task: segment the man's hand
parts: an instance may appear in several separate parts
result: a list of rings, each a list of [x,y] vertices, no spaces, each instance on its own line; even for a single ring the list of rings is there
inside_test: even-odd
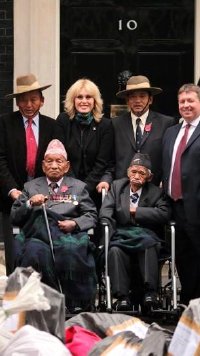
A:
[[[134,217],[135,217],[136,209],[137,208],[130,208],[130,214]]]
[[[22,193],[22,191],[15,189],[13,189],[11,193],[8,195],[14,200],[16,200]]]
[[[45,196],[42,194],[37,194],[33,196],[29,199],[29,201],[31,206],[37,206],[41,205],[47,200],[47,196]]]
[[[106,192],[108,191],[110,187],[109,183],[105,182],[100,182],[96,187],[97,192],[100,193],[101,193],[103,188],[107,191]]]
[[[65,232],[72,232],[75,228],[77,224],[76,223],[74,220],[65,220],[63,221],[58,221],[58,225],[60,229],[61,230]]]

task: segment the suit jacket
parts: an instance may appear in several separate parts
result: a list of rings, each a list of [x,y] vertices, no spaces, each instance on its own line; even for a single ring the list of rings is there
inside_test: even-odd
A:
[[[83,137],[83,141],[81,141],[81,136],[79,124],[77,123],[75,119],[70,120],[66,113],[61,113],[56,120],[58,126],[57,136],[63,143],[68,154],[72,170],[75,177],[84,181],[87,185],[90,192],[95,191],[96,185],[101,181],[106,181],[110,184],[112,177],[109,172],[113,170],[112,156],[114,148],[114,134],[111,120],[104,118],[98,123],[93,120],[87,132]],[[81,165],[84,169],[84,176],[80,176]]]
[[[160,231],[160,227],[164,224],[168,222],[170,217],[170,210],[169,205],[167,200],[164,196],[162,190],[158,187],[151,183],[146,183],[143,187],[142,191],[136,211],[135,220],[130,213],[130,183],[128,178],[124,178],[117,180],[113,181],[111,188],[104,200],[100,212],[100,218],[101,222],[105,222],[109,224],[111,231],[112,235],[118,226],[129,226],[133,225],[148,228],[156,232]]]
[[[195,225],[200,224],[200,123],[199,123],[189,140],[184,151],[182,155],[181,162],[181,167],[182,189],[183,199],[185,211],[188,222]],[[168,129],[165,134],[163,140],[163,185],[166,193],[168,192],[169,180],[172,158],[173,150],[175,141],[182,124],[178,124]]]
[[[18,111],[0,117],[0,210],[9,212],[13,201],[8,197],[8,193],[11,189],[16,188],[22,191],[24,183],[27,181],[26,162],[26,139],[23,119],[21,113]],[[39,139],[36,163],[35,178],[43,175],[41,163],[48,144],[51,140],[55,138],[55,129],[56,125],[55,120],[49,117],[39,114]]]
[[[150,132],[144,132],[141,145],[140,153],[147,153],[150,155],[152,166],[152,172],[154,175],[152,182],[157,185],[160,183],[162,175],[162,152],[161,150],[162,140],[164,133],[167,128],[175,123],[174,118],[156,112],[150,111],[146,121],[146,124],[152,123]],[[115,133],[115,159],[116,163],[115,172],[115,178],[118,179],[127,176],[127,170],[133,157],[136,152],[136,144],[133,129],[131,117],[131,113],[126,113],[118,117],[112,119]]]
[[[65,194],[75,196],[79,204],[73,204],[73,198],[70,202],[66,202],[49,200],[46,203],[46,208],[59,214],[60,214],[68,219],[72,219],[76,222],[79,227],[80,231],[88,230],[89,229],[95,227],[97,219],[97,214],[96,209],[93,202],[89,196],[89,194],[84,183],[74,178],[65,176],[59,189],[57,193],[63,195],[62,188],[66,188]],[[11,216],[13,224],[22,227],[27,221],[27,220],[31,215],[34,210],[41,210],[42,215],[43,214],[41,206],[27,207],[26,203],[29,198],[34,195],[37,194],[49,195],[49,189],[46,177],[41,177],[33,180],[29,182],[25,183],[24,188],[22,194],[14,203],[11,210]]]

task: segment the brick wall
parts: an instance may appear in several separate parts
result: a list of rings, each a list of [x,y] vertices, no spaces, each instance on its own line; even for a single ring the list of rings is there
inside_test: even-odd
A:
[[[9,93],[12,93],[13,89],[13,0],[0,0],[0,114],[11,111],[13,104],[12,100],[10,101],[5,101],[4,96]],[[2,241],[1,220],[1,213],[0,216],[0,242]]]
[[[13,89],[13,0],[0,0],[0,114],[11,111],[13,104],[12,100],[8,101],[5,101],[4,96],[9,93],[12,93]]]

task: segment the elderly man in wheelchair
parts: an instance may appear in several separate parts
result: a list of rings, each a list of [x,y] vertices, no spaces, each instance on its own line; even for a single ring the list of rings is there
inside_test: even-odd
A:
[[[110,190],[104,200],[100,212],[100,222],[108,225],[110,238],[108,256],[108,271],[111,283],[112,297],[117,299],[113,306],[116,311],[126,311],[133,310],[133,304],[142,297],[140,304],[150,308],[156,304],[158,287],[158,258],[164,226],[169,220],[170,216],[170,210],[168,202],[161,189],[150,182],[152,177],[150,157],[146,154],[136,153],[127,171],[127,177],[117,180],[113,182]]]
[[[95,228],[97,221],[97,213],[96,208],[83,182],[67,175],[70,166],[64,146],[59,140],[52,140],[49,144],[45,153],[42,165],[44,176],[25,183],[22,193],[17,200],[13,204],[11,213],[13,224],[21,228],[21,232],[15,239],[15,266],[26,267],[31,266],[36,270],[41,273],[42,281],[48,285],[60,291],[64,294],[67,308],[70,313],[78,313],[84,310],[90,310],[96,294],[96,268],[93,254],[95,246],[90,240],[88,233],[88,229]]]

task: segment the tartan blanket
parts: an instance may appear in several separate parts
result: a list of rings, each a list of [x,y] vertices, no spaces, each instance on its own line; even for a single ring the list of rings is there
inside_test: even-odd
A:
[[[57,220],[65,220],[65,217],[47,209],[47,213],[50,230],[53,244],[54,258],[50,247],[49,238],[43,212],[42,210],[33,211],[30,217],[15,240],[15,262],[16,266],[26,267],[31,266],[36,270],[42,274],[42,281],[47,284],[57,289],[57,278],[59,278],[68,303],[71,300],[75,301],[75,304],[83,302],[87,303],[95,296],[96,290],[96,271],[94,258],[93,254],[95,249],[95,245],[90,240],[86,232],[81,232],[65,233],[60,230],[57,224]]]
[[[158,237],[155,232],[149,229],[135,226],[130,226],[126,227],[121,227],[117,228],[115,233],[112,238],[110,242],[110,247],[115,246],[119,247],[125,251],[130,253],[147,249],[156,245],[161,241]]]

